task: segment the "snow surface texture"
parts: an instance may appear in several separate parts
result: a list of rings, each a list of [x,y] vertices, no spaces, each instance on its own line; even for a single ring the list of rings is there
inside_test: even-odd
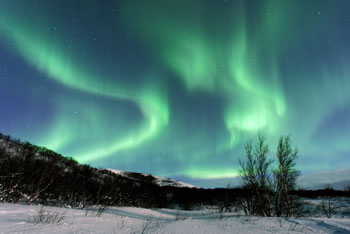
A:
[[[337,233],[341,234],[350,233],[350,219],[302,218],[253,217],[241,216],[231,213],[220,214],[212,210],[184,211],[165,209],[160,209],[154,210],[129,207],[114,207],[108,208],[99,218],[97,208],[86,210],[45,207],[44,208],[64,215],[63,220],[59,223],[47,224],[43,223],[35,224],[30,222],[38,213],[41,208],[40,206],[27,206],[25,205],[4,203],[0,205],[0,233],[48,233],[52,234],[57,233],[107,233],[130,234],[136,233],[193,234],[201,233],[213,234],[236,233],[248,234],[271,233]]]

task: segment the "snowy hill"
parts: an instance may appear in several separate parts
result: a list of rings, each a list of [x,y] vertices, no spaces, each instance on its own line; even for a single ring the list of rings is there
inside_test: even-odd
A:
[[[173,179],[155,176],[147,174],[114,170],[100,169],[85,165],[80,164],[72,158],[66,157],[48,149],[5,136],[0,133],[0,201],[4,202],[14,202],[23,201],[29,205],[38,203],[45,204],[64,204],[73,207],[82,207],[99,204],[134,206],[143,207],[172,207],[176,206],[188,208],[200,204],[205,204],[212,205],[214,201],[222,200],[226,196],[232,197],[232,201],[241,191],[222,191],[217,190],[209,191]]]
[[[161,187],[165,187],[166,186],[170,187],[185,188],[183,187],[190,188],[200,188],[193,185],[182,182],[174,179],[156,176],[149,174],[133,172],[130,172],[112,169],[106,169],[113,173],[126,179],[131,179],[129,180],[141,183],[146,182],[150,182]],[[6,153],[10,157],[22,157],[24,149],[23,148],[27,146],[33,147],[34,154],[34,158],[39,159],[46,159],[45,151],[55,155],[56,153],[42,147],[38,147],[30,144],[31,143],[24,143],[8,138],[8,140],[5,140],[6,136],[0,136],[0,149]],[[65,157],[58,155],[63,159]]]
[[[343,190],[345,186],[350,185],[350,169],[341,169],[343,170],[324,171],[318,172],[302,175],[299,177],[297,182],[299,186],[303,187],[302,188],[315,190],[318,189],[323,189],[327,186],[329,185],[335,189],[338,190]]]
[[[110,169],[106,169],[114,173],[133,180],[138,181],[144,181],[146,178],[149,179],[151,178],[153,183],[162,187],[168,186],[172,187],[183,188],[199,188],[199,187],[189,184],[173,179],[164,177],[156,176],[149,174],[142,173],[130,172],[120,170]]]
[[[174,194],[179,187],[189,189],[195,187],[173,180],[139,173],[123,172],[116,173],[109,170],[95,168],[88,165],[82,165],[73,159],[65,157],[46,148],[37,146],[0,134],[0,201],[15,202],[23,200],[28,204],[38,203],[36,202],[45,203],[66,204],[73,207],[77,206],[82,207],[93,204],[123,205],[142,206],[146,207],[153,206],[158,206],[165,207],[169,206],[174,202],[180,203],[183,202],[174,195],[170,200],[167,194],[171,193]],[[176,202],[171,200],[176,198]]]

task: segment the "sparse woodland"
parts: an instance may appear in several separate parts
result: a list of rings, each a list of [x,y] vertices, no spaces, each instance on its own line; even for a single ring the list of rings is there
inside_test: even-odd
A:
[[[145,176],[135,173],[135,178],[139,175],[137,180],[124,177],[104,169],[99,169],[80,164],[72,158],[65,157],[45,148],[22,142],[16,139],[0,134],[0,202],[52,205],[55,206],[85,208],[97,205],[103,209],[108,206],[129,206],[149,208],[177,208],[189,210],[201,207],[217,207],[220,212],[236,212],[248,215],[271,216],[301,216],[306,214],[299,197],[313,198],[322,197],[326,199],[337,197],[350,197],[350,191],[322,190],[315,191],[297,190],[295,182],[299,172],[296,168],[295,161],[298,152],[292,149],[290,137],[281,137],[278,146],[275,161],[268,157],[269,149],[264,138],[260,136],[257,144],[247,143],[245,147],[246,155],[245,160],[240,160],[241,168],[242,188],[233,188],[201,189],[195,188],[161,187],[154,182],[155,178],[151,176]],[[332,211],[330,217],[337,207],[330,206],[334,203],[327,202],[320,211]]]
[[[273,169],[272,167],[274,160],[268,158],[269,148],[264,137],[259,135],[258,142],[254,145],[250,142],[245,144],[246,157],[245,161],[240,160],[241,169],[240,174],[244,188],[250,191],[249,196],[243,197],[239,202],[239,206],[243,209],[246,214],[264,216],[284,216],[288,217],[293,216],[298,216],[302,214],[301,206],[299,200],[290,193],[296,189],[296,181],[297,177],[300,173],[296,168],[295,160],[297,156],[297,149],[292,149],[290,137],[280,137],[277,149],[276,162],[277,160],[277,167]]]
[[[141,183],[131,181],[126,178],[117,175],[107,170],[94,168],[87,165],[79,165],[74,159],[64,157],[48,149],[21,142],[6,136],[1,135],[0,154],[0,200],[15,203],[21,200],[28,204],[37,203],[71,206],[72,207],[85,207],[95,204],[99,204],[107,206],[112,205],[145,206],[145,208],[148,204],[155,205],[157,201],[161,202],[162,198],[158,197],[156,192],[158,187],[152,184],[152,178],[146,179]]]

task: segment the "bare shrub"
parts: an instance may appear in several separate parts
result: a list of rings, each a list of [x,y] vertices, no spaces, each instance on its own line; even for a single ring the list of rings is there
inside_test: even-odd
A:
[[[334,198],[333,191],[334,193],[334,188],[329,184],[325,186],[325,191],[328,191],[329,195],[325,196],[322,201],[318,207],[321,211],[327,218],[331,218],[337,209],[341,208],[337,203],[335,199]]]
[[[144,220],[142,224],[140,234],[142,234],[146,233],[147,230],[152,223],[152,219],[150,217],[148,220],[148,218]]]
[[[39,212],[38,210],[37,214],[30,216],[28,222],[31,223],[37,224],[41,223],[48,224],[54,224],[54,223],[58,224],[62,222],[62,221],[66,216],[67,211],[66,209],[62,210],[63,209],[46,208],[43,206],[41,206]]]
[[[332,215],[336,212],[334,211],[340,208],[340,206],[337,206],[333,200],[332,196],[325,199],[327,200],[323,200],[319,206],[319,208],[322,212],[327,218],[332,218]]]
[[[291,231],[296,232],[306,233],[306,231],[312,231],[309,227],[308,229],[309,225],[299,225],[301,224],[294,222],[296,223],[291,223],[287,229],[287,230]]]
[[[140,232],[138,232],[142,234],[146,233],[153,233],[154,230],[156,229],[160,229],[161,225],[161,219],[156,219],[151,215],[147,217],[146,217],[143,222],[141,228]],[[152,229],[152,232],[150,230]]]
[[[233,204],[227,199],[229,198],[225,198],[221,201],[217,202],[218,203],[217,207],[220,214],[221,213],[232,212],[232,208]]]
[[[96,208],[98,209],[93,208],[90,206],[86,206],[85,211],[85,216],[89,216],[98,217],[98,218],[102,216],[102,215],[108,208],[108,206],[104,205],[100,205]]]
[[[90,206],[86,206],[85,209],[85,216],[88,216],[89,212],[93,211],[91,210]]]
[[[142,224],[140,229],[135,231],[131,231],[131,234],[140,234],[153,233],[157,233],[163,226],[165,222],[165,220],[161,218],[156,218],[151,215],[146,217],[145,217]],[[120,221],[122,222],[118,222],[118,226],[122,228],[119,229],[123,229],[126,226],[124,221]]]
[[[98,211],[97,209],[96,217],[101,217],[101,216],[108,208],[108,207],[104,205],[100,205],[99,207],[98,205]]]
[[[161,229],[164,225],[166,221],[164,219],[160,218],[156,219],[155,219],[153,224],[154,228],[158,230],[159,229]]]

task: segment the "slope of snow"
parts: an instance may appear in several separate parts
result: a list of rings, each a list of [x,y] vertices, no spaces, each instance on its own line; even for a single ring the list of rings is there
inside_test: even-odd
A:
[[[30,218],[38,214],[40,206],[30,206],[4,203],[0,205],[0,233],[27,233],[31,234],[46,233],[54,234],[59,233],[109,233],[128,234],[137,233],[192,234],[203,233],[214,234],[237,233],[247,234],[268,233],[339,233],[341,234],[350,233],[350,219],[304,218],[297,218],[253,217],[241,216],[231,213],[220,214],[212,210],[184,211],[165,209],[154,210],[129,207],[112,207],[106,210],[100,217],[96,217],[96,211],[90,209],[86,214],[86,210],[69,209],[65,210],[65,217],[59,224],[34,224],[28,222]],[[46,207],[46,209],[59,209],[57,208],[50,208]],[[63,213],[64,209],[57,210]]]
[[[150,174],[140,173],[128,172],[120,170],[112,169],[108,169],[110,168],[106,169],[117,174],[128,178],[135,179],[135,178],[133,175],[148,177],[153,177],[154,179],[153,183],[157,184],[162,187],[165,186],[178,187],[197,188],[196,186],[189,184],[173,179],[164,177],[156,176]]]
[[[343,190],[345,185],[350,185],[350,169],[341,169],[343,170],[323,171],[308,174],[302,175],[298,178],[297,184],[302,187],[308,189],[324,189],[327,185],[331,185],[334,189],[339,190]]]

